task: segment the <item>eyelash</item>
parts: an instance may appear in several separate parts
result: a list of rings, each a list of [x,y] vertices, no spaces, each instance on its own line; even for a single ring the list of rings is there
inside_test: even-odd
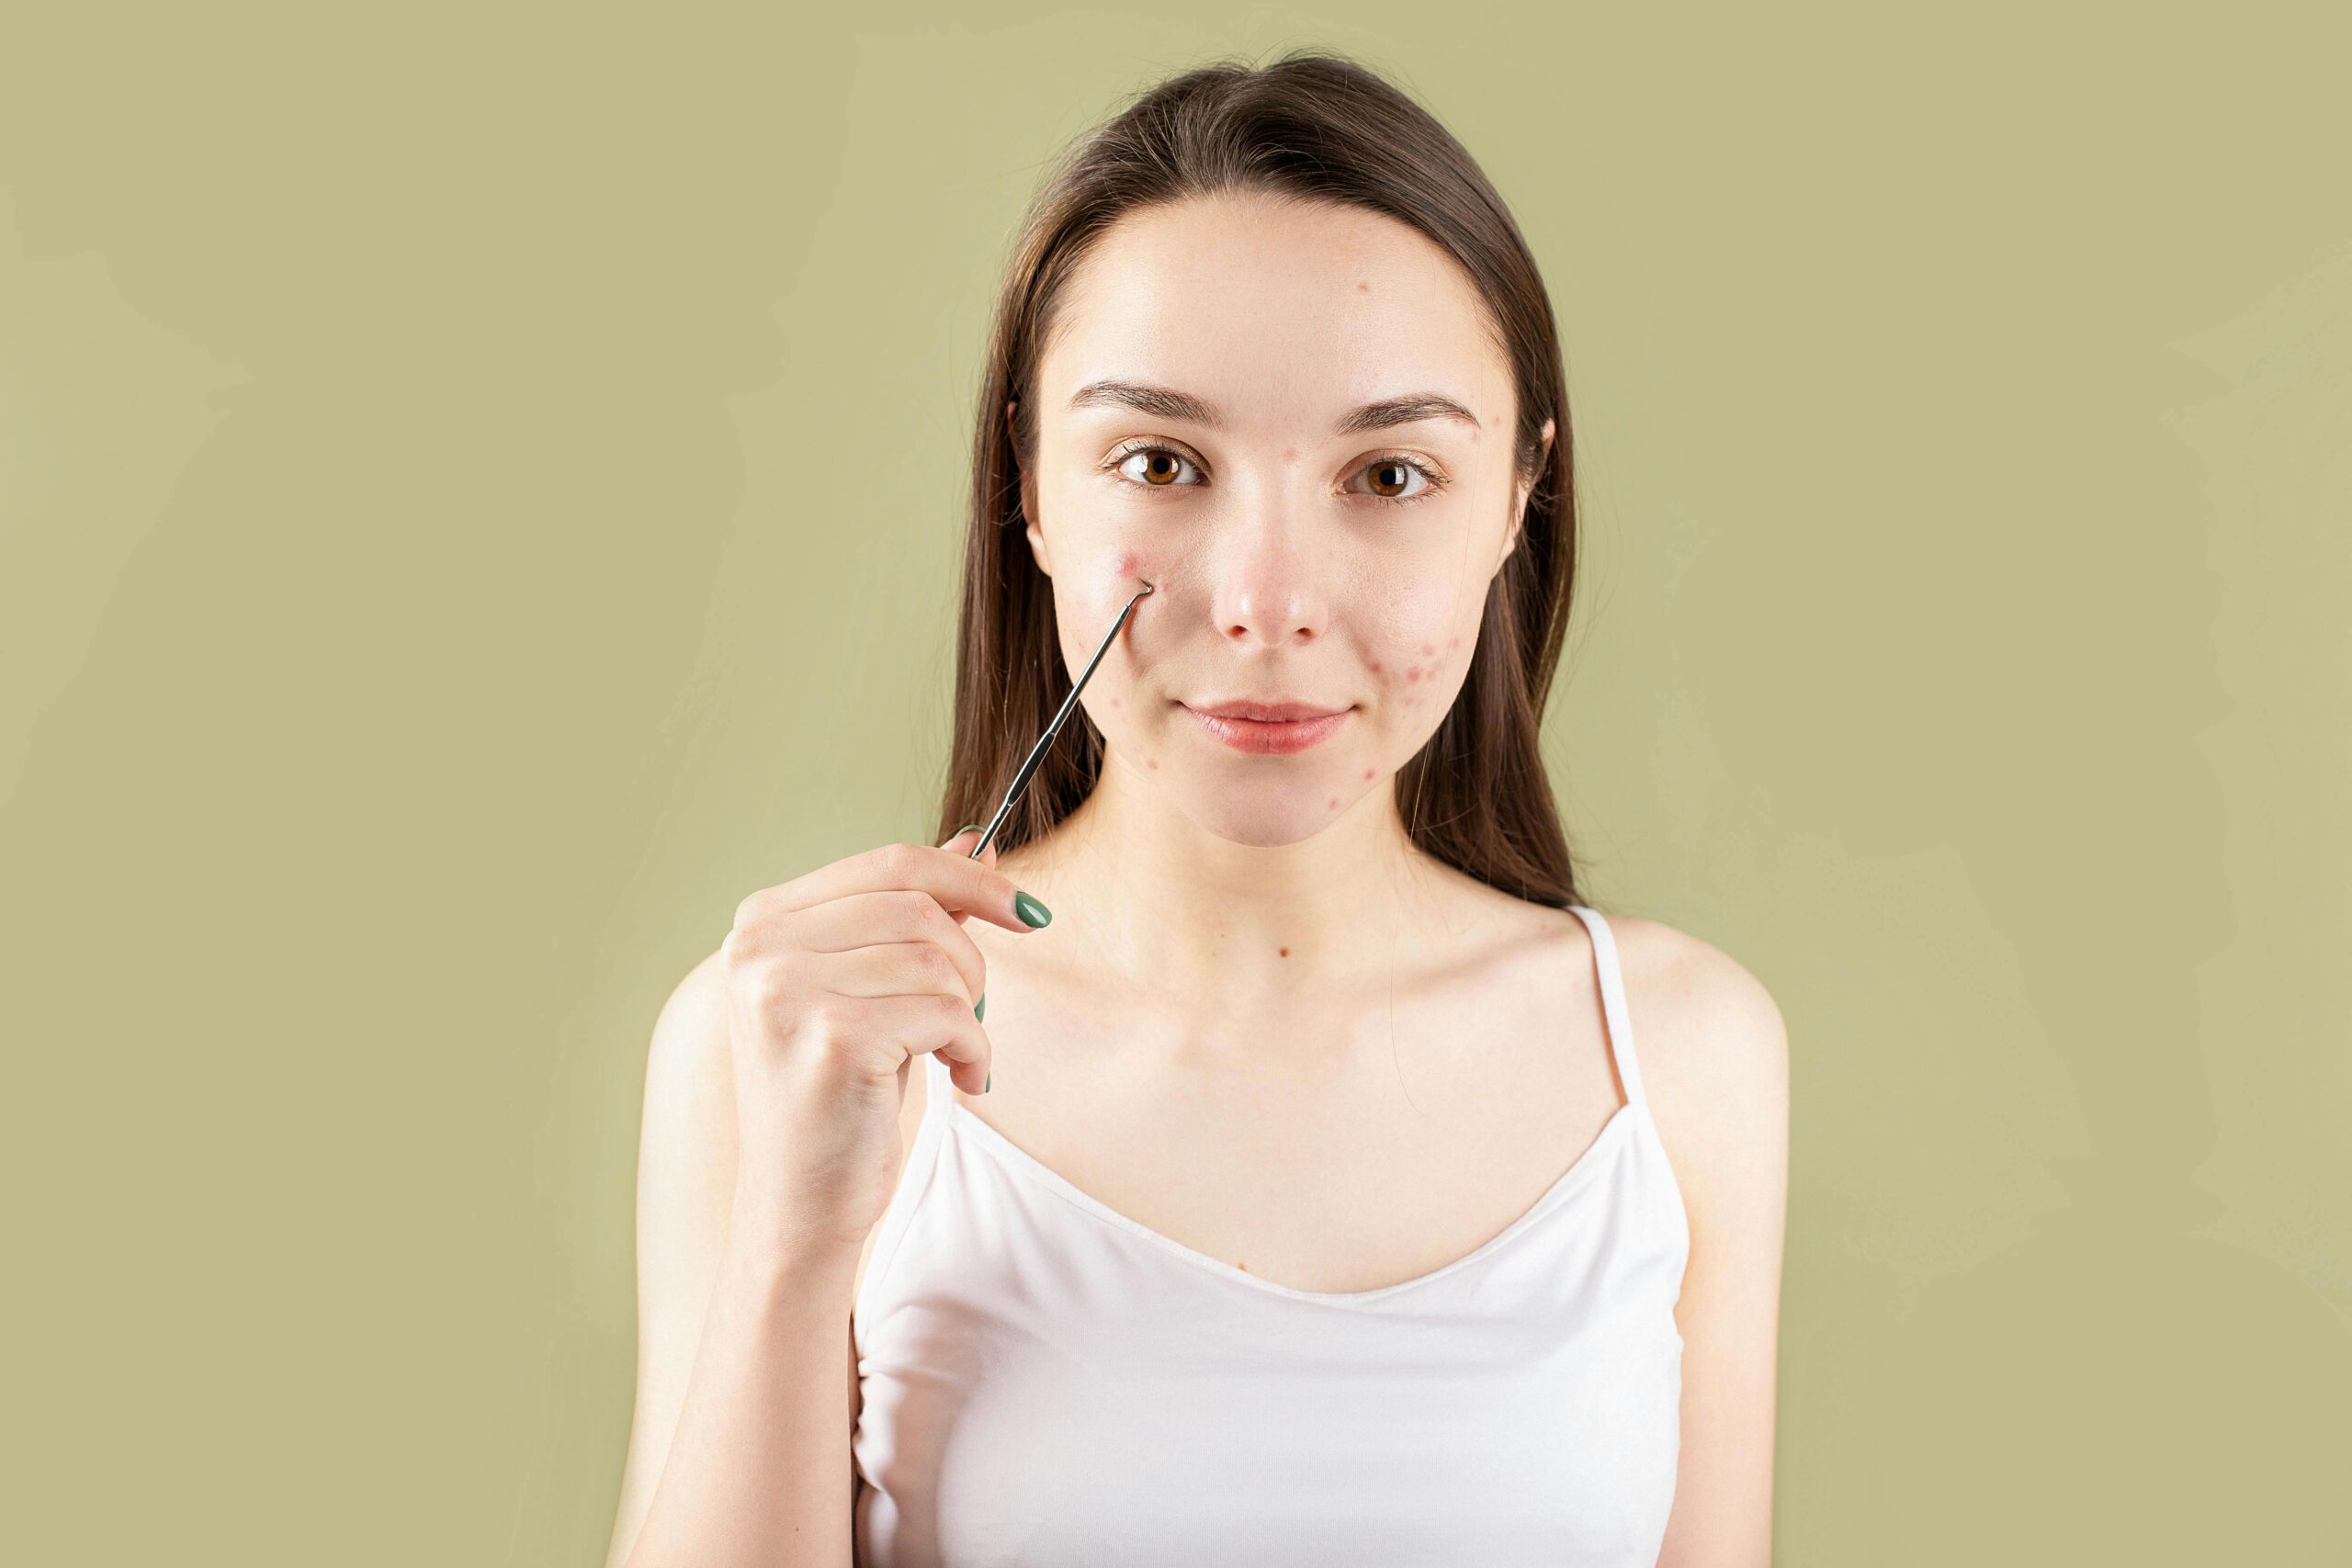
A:
[[[1418,494],[1404,496],[1372,496],[1368,498],[1385,505],[1404,505],[1432,499],[1451,482],[1447,477],[1426,463],[1400,453],[1386,453],[1370,459],[1365,468],[1395,463],[1415,469],[1427,481],[1425,489]],[[1155,486],[1130,479],[1118,471],[1127,458],[1144,452],[1165,452],[1198,468],[1199,465],[1182,452],[1159,442],[1138,441],[1116,449],[1102,468],[1117,483],[1134,488],[1170,490],[1185,487],[1175,485]]]

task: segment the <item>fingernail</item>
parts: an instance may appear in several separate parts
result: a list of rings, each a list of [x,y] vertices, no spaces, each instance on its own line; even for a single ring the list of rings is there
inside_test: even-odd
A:
[[[984,1093],[989,1092],[992,1088],[992,1070],[984,1080]]]
[[[1041,902],[1026,892],[1017,892],[1015,899],[1016,913],[1032,928],[1040,928],[1049,923],[1052,917],[1049,909]]]
[[[984,1019],[986,1000],[985,995],[976,1003],[975,1011],[976,1019]]]
[[[964,832],[975,830],[981,828],[985,825],[978,822],[966,824],[958,828],[951,837],[959,836]]]

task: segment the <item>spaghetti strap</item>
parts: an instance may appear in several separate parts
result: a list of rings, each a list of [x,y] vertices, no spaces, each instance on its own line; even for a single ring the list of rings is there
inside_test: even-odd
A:
[[[1596,910],[1579,904],[1567,906],[1585,924],[1592,941],[1609,1046],[1631,1104],[1641,1105],[1645,1100],[1638,1065],[1615,941],[1607,919]]]

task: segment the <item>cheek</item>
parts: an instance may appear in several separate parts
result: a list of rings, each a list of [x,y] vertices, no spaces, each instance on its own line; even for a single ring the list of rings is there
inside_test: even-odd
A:
[[[1432,724],[1457,694],[1468,663],[1466,634],[1453,630],[1407,628],[1382,644],[1366,666],[1380,685],[1392,711],[1403,716],[1410,725]]]
[[[1057,576],[1055,591],[1059,618],[1065,626],[1066,653],[1074,660],[1073,670],[1083,667],[1120,614],[1135,602],[1114,649],[1114,657],[1128,643],[1131,635],[1163,591],[1156,562],[1149,554],[1128,547],[1073,566]],[[1095,682],[1114,678],[1117,672],[1107,665],[1096,673]],[[1137,600],[1137,591],[1148,584],[1156,591]],[[1090,682],[1089,699],[1096,688]]]

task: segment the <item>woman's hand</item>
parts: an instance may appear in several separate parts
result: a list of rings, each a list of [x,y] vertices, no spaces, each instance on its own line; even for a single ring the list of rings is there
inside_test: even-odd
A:
[[[763,1242],[856,1253],[888,1203],[899,1161],[898,1115],[914,1056],[937,1051],[967,1094],[983,1090],[993,1053],[974,1010],[985,992],[985,962],[961,922],[973,914],[1018,932],[1035,929],[1016,905],[1016,888],[995,866],[994,845],[978,861],[968,855],[979,829],[972,827],[938,848],[895,842],[842,859],[743,899],[719,951],[725,970],[739,1136],[735,1223],[763,1228]],[[1050,916],[1035,899],[1023,900],[1042,926]]]

